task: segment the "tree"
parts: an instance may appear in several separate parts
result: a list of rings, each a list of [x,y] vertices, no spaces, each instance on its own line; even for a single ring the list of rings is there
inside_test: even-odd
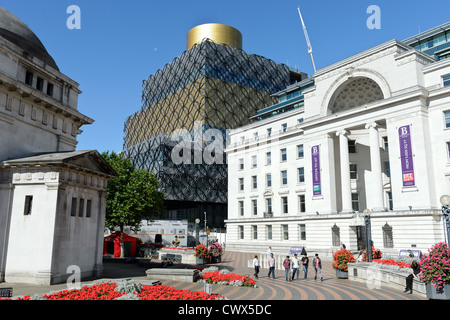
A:
[[[139,170],[135,168],[131,160],[125,158],[114,152],[103,152],[102,155],[114,169],[119,176],[108,181],[107,192],[105,226],[112,230],[119,228],[121,235],[120,243],[121,247],[121,257],[124,257],[123,242],[123,235],[124,227],[127,226],[134,232],[139,230],[142,219],[151,220],[155,214],[164,211],[164,194],[158,190],[159,183],[154,174],[143,169]]]

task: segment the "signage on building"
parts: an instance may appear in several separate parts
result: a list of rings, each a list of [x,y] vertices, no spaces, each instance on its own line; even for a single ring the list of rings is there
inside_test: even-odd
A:
[[[320,165],[320,154],[319,145],[311,147],[312,161],[312,165],[313,171],[312,169],[313,177],[313,195],[316,196],[321,195],[321,186]]]
[[[398,130],[400,147],[400,155],[402,171],[402,176],[403,186],[406,187],[415,186],[415,181],[413,163],[413,158],[412,153],[411,142],[410,125],[400,127]]]

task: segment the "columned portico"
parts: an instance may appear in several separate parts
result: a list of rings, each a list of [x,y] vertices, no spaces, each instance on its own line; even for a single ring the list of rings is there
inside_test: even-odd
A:
[[[371,199],[367,202],[371,204],[371,209],[374,211],[383,211],[384,209],[383,191],[382,174],[380,155],[380,149],[378,128],[378,124],[376,122],[366,123],[365,128],[369,130],[370,150],[371,173],[371,177],[372,175],[370,190],[367,194]]]
[[[340,157],[340,163],[341,185],[342,208],[342,212],[352,212],[351,186],[350,171],[350,166],[348,144],[348,136],[349,132],[345,130],[341,130],[335,133],[339,137]]]

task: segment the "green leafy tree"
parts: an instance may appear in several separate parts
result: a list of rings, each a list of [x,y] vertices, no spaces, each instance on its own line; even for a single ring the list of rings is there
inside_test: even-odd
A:
[[[134,232],[139,230],[142,219],[151,220],[155,214],[164,211],[164,194],[158,190],[159,186],[159,182],[153,173],[145,170],[139,170],[135,168],[131,160],[125,158],[114,152],[103,152],[102,155],[114,169],[119,176],[108,181],[106,207],[105,226],[112,230],[120,229],[121,235],[120,243],[121,245],[121,257],[124,257],[123,244],[123,232],[125,225]]]

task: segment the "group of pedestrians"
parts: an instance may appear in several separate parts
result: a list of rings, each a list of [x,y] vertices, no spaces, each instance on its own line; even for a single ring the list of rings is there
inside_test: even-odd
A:
[[[299,280],[300,268],[301,265],[304,273],[304,280],[308,279],[307,278],[309,263],[309,258],[306,253],[305,253],[301,259],[299,259],[297,254],[295,254],[291,261],[289,255],[285,258],[283,262],[283,266],[285,271],[285,275],[286,281],[293,281],[294,279]],[[321,281],[323,281],[322,270],[322,263],[321,259],[317,253],[313,259],[312,263],[315,273],[314,280],[320,278]],[[270,246],[267,252],[268,256],[268,260],[267,260],[269,269],[268,278],[272,276],[275,280],[275,259]],[[253,260],[253,265],[255,272],[254,274],[255,278],[258,278],[260,266],[260,262],[256,254]]]

